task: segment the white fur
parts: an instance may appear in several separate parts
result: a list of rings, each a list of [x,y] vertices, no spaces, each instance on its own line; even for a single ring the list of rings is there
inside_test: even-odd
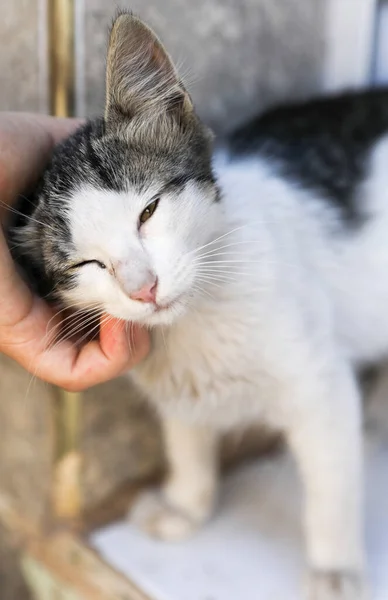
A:
[[[370,219],[359,229],[344,228],[333,207],[275,176],[268,165],[253,160],[229,163],[226,155],[218,155],[215,165],[223,195],[221,204],[214,203],[200,186],[188,185],[179,198],[164,196],[152,217],[139,232],[136,225],[139,215],[158,187],[140,196],[130,189],[126,195],[82,188],[73,200],[71,215],[73,237],[80,259],[93,258],[107,262],[114,270],[101,272],[93,265],[85,267],[79,276],[78,296],[89,302],[99,301],[108,314],[153,325],[151,355],[131,374],[167,420],[173,418],[175,426],[165,426],[172,472],[164,496],[168,498],[165,523],[158,503],[158,536],[175,538],[188,533],[187,524],[171,523],[171,507],[199,522],[193,500],[205,493],[214,498],[214,459],[200,460],[202,443],[194,443],[197,428],[210,427],[216,432],[260,419],[285,432],[300,468],[306,492],[306,539],[308,562],[313,571],[352,573],[355,583],[352,600],[363,599],[362,576],[363,556],[362,533],[362,463],[360,401],[353,371],[355,364],[384,359],[388,349],[388,139],[379,142],[373,156],[369,178],[359,190],[360,202]],[[178,300],[163,312],[129,299],[127,294],[141,285],[149,271],[157,275],[159,283],[157,301],[162,305]],[[344,598],[330,591],[330,578],[322,583],[322,576],[311,579],[319,581],[319,597]],[[177,430],[176,417],[182,420],[182,435]],[[115,275],[120,269],[120,284]]]
[[[76,252],[74,262],[98,259],[108,267],[103,271],[95,264],[87,264],[79,270],[77,287],[68,292],[68,301],[88,305],[98,302],[107,313],[119,318],[141,322],[150,325],[171,322],[174,316],[180,314],[194,292],[192,285],[194,277],[191,252],[197,247],[198,242],[205,243],[214,237],[218,227],[216,207],[201,186],[192,183],[188,184],[178,200],[170,193],[165,193],[154,216],[139,228],[139,216],[155,196],[160,188],[156,183],[146,191],[140,194],[133,189],[121,193],[93,188],[90,184],[83,186],[73,196],[69,215],[71,232]],[[173,304],[171,308],[155,313],[153,306],[130,299],[129,294],[139,289],[155,274],[158,278],[158,302],[161,306]]]

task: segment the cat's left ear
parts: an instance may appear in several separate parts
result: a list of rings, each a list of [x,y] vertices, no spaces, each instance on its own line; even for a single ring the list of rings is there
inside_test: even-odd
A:
[[[170,57],[153,31],[138,18],[130,14],[122,14],[115,20],[111,32],[107,59],[105,120],[108,124],[139,117],[143,117],[148,120],[167,113],[176,118],[181,119],[194,111],[191,100],[182,84]]]

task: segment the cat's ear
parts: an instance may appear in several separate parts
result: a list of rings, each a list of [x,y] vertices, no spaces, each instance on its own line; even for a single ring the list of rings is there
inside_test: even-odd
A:
[[[178,76],[170,57],[153,31],[139,19],[130,14],[122,14],[115,20],[111,32],[107,59],[105,119],[108,124],[143,116],[148,119],[168,112],[172,116],[180,119],[193,111],[192,103]]]

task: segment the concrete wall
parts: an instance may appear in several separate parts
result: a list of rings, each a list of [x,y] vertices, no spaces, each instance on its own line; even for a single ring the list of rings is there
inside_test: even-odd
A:
[[[307,95],[319,88],[323,69],[324,43],[322,28],[325,0],[197,0],[193,3],[186,0],[165,0],[161,2],[153,0],[134,0],[120,4],[133,10],[154,27],[181,70],[200,114],[219,132],[229,128],[274,100]],[[85,60],[85,98],[82,110],[89,114],[97,114],[102,110],[104,99],[104,61],[106,46],[106,31],[112,18],[111,3],[104,0],[85,0],[84,26],[85,34],[84,50]]]
[[[18,110],[45,111],[47,107],[47,91],[43,76],[45,69],[45,38],[44,34],[45,20],[45,6],[42,0],[0,0],[0,110]]]
[[[186,0],[133,0],[121,3],[122,7],[130,8],[154,27],[177,62],[201,115],[218,131],[227,130],[264,106],[279,99],[301,97],[320,89],[322,80],[325,30],[323,26],[326,0],[197,0],[193,3]],[[0,0],[3,15],[0,24],[0,110],[47,110],[46,0]],[[104,72],[107,30],[115,10],[115,3],[108,0],[76,0],[77,29],[77,105],[79,114],[95,115],[101,112],[104,99]]]
[[[367,82],[372,56],[376,6],[379,0],[195,0],[122,0],[119,6],[131,9],[153,26],[178,64],[201,115],[218,133],[227,130],[264,107],[280,100],[303,97],[322,89],[335,89],[345,85],[362,84]],[[0,110],[32,110],[47,111],[47,7],[49,0],[0,0],[1,17],[0,24]],[[116,2],[109,0],[76,0],[77,113],[81,115],[95,115],[101,112],[104,101],[104,74],[107,31],[116,9]]]

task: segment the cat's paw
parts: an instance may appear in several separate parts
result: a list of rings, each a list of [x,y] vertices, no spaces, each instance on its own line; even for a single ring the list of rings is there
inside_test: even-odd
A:
[[[363,576],[357,572],[327,571],[312,571],[309,575],[306,593],[306,600],[369,600],[369,595],[367,591],[367,587]]]
[[[168,541],[180,541],[190,537],[200,528],[202,521],[196,514],[190,514],[190,512],[174,506],[166,500],[161,491],[157,490],[148,490],[141,493],[136,499],[129,512],[129,519],[136,525],[152,537]]]

